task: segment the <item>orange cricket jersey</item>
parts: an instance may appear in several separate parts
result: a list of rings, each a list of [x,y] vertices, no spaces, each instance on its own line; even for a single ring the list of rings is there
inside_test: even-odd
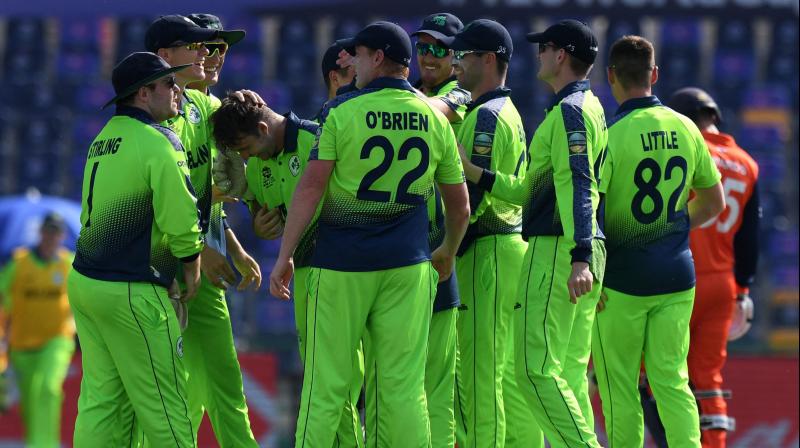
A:
[[[75,327],[67,296],[66,279],[71,266],[71,254],[66,250],[60,250],[56,260],[49,262],[42,261],[29,249],[22,248],[15,251],[11,262],[15,264],[13,277],[9,284],[8,293],[11,303],[7,315],[10,320],[8,344],[11,350],[29,350],[41,347],[54,337],[59,336],[74,337]]]
[[[745,151],[738,146],[732,136],[725,134],[715,134],[703,132],[709,150],[722,176],[721,182],[724,189],[726,204],[725,210],[715,219],[690,232],[690,246],[695,262],[696,273],[721,272],[733,272],[734,264],[734,237],[741,225],[744,208],[751,197],[758,174],[758,165]]]

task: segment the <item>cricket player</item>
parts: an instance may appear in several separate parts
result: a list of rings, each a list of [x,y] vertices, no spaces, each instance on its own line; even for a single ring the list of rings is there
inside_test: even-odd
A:
[[[469,179],[477,179],[477,186],[499,200],[522,205],[522,236],[529,243],[522,265],[517,301],[514,305],[515,363],[519,389],[552,447],[599,446],[593,430],[593,416],[589,399],[586,372],[590,352],[591,330],[605,263],[605,250],[595,216],[599,199],[594,166],[607,139],[603,109],[591,90],[587,77],[597,53],[597,41],[588,26],[575,20],[564,20],[539,33],[528,34],[528,40],[539,44],[539,79],[547,83],[555,93],[544,119],[535,132],[528,151],[526,176],[498,176],[491,168],[465,162],[465,172]]]
[[[358,91],[337,97],[326,105],[310,160],[295,193],[284,232],[280,253],[270,279],[270,290],[277,298],[288,299],[293,266],[292,256],[324,193],[318,224],[316,245],[307,282],[309,331],[301,405],[297,428],[296,446],[332,446],[352,372],[352,355],[362,337],[370,342],[365,349],[366,362],[376,364],[375,393],[377,397],[378,427],[371,429],[379,446],[427,447],[431,444],[424,386],[426,344],[437,280],[446,280],[451,274],[456,251],[468,223],[468,201],[454,136],[446,119],[418,97],[407,80],[412,45],[407,34],[396,24],[377,21],[361,30],[355,37],[339,42],[354,57]],[[429,218],[426,204],[437,183],[444,201],[446,234],[443,244],[431,253],[428,241]]]
[[[594,329],[593,357],[610,447],[642,446],[644,430],[638,383],[642,360],[665,427],[668,444],[672,447],[700,447],[700,436],[697,407],[689,386],[686,359],[689,348],[689,323],[694,302],[695,272],[689,244],[689,231],[714,218],[724,209],[724,197],[720,177],[700,132],[691,120],[662,105],[652,93],[652,86],[659,78],[652,44],[640,36],[624,36],[614,43],[609,52],[608,80],[619,107],[609,126],[608,148],[601,176],[608,255],[604,287],[604,308],[597,316]],[[695,199],[688,200],[691,191]]]
[[[458,133],[470,196],[470,225],[460,248],[457,264],[458,281],[462,299],[458,321],[458,337],[460,360],[458,375],[458,414],[460,418],[459,446],[478,447],[522,446],[527,447],[543,446],[543,436],[517,387],[513,363],[512,323],[520,271],[527,244],[521,237],[522,207],[497,198],[489,190],[489,184],[479,185],[484,168],[495,176],[516,181],[525,177],[526,141],[522,121],[510,97],[511,90],[505,87],[506,76],[513,50],[512,38],[501,24],[487,19],[479,19],[468,24],[453,40],[454,69],[459,85],[469,91],[473,101],[467,106],[467,114]]]
[[[722,114],[712,97],[700,89],[691,87],[681,89],[674,93],[668,102],[670,108],[690,118],[699,128],[714,161],[722,177],[721,181],[725,195],[726,208],[717,219],[710,220],[690,232],[690,247],[695,261],[696,283],[696,295],[690,323],[690,341],[688,359],[689,379],[700,408],[700,423],[703,447],[724,448],[726,444],[726,433],[735,429],[735,420],[728,416],[725,399],[729,392],[722,390],[722,370],[727,356],[726,347],[727,341],[737,339],[748,331],[753,314],[753,305],[749,295],[749,288],[755,276],[759,252],[758,235],[760,212],[757,182],[758,176],[758,165],[735,141],[733,137],[719,131]]]
[[[251,285],[258,289],[260,282],[260,269],[254,260],[242,247],[226,220],[222,202],[212,199],[202,266],[203,272],[200,291],[196,300],[188,305],[188,324],[183,334],[186,353],[185,359],[190,412],[195,430],[199,428],[203,414],[207,412],[217,440],[221,447],[256,447],[257,443],[252,433],[243,388],[241,371],[234,344],[230,316],[224,294],[227,285],[234,285],[235,277],[225,255],[230,255],[236,269],[243,277],[238,289]],[[228,49],[245,38],[245,30],[224,30],[219,18],[210,14],[192,14],[187,17],[203,30],[216,32],[215,38],[204,40],[199,54],[205,54],[202,66],[204,76],[189,83],[183,93],[182,114],[169,122],[187,146],[193,185],[213,196],[216,189],[209,174],[218,152],[210,130],[210,114],[220,106],[220,100],[209,91],[219,80]],[[161,49],[166,57],[181,58],[185,56],[182,51]],[[168,39],[156,38],[153,47],[168,44]],[[171,23],[167,29],[174,29]]]
[[[60,429],[63,394],[62,388],[75,347],[74,341],[75,327],[67,296],[66,278],[70,270],[74,255],[63,246],[66,227],[64,220],[59,214],[51,212],[45,216],[40,229],[40,242],[33,248],[18,248],[14,253],[10,262],[0,270],[0,300],[8,315],[10,358],[20,392],[20,404],[25,430],[25,446],[47,448],[60,446]]]
[[[197,207],[181,142],[170,128],[158,124],[178,114],[179,91],[173,73],[192,69],[189,64],[172,67],[154,53],[134,53],[121,61],[111,73],[116,96],[105,105],[117,103],[116,112],[89,148],[83,180],[81,228],[74,264],[67,283],[69,300],[74,315],[81,347],[84,366],[73,445],[83,447],[130,446],[135,419],[153,446],[195,447],[195,432],[188,414],[182,340],[178,322],[167,294],[180,265],[185,287],[181,300],[187,301],[195,297],[200,280],[200,254],[202,246]]]
[[[350,85],[353,81],[355,74],[354,67],[350,58],[340,61],[340,55],[344,50],[340,45],[335,42],[328,47],[323,55],[321,66],[322,76],[327,92],[327,100],[333,99],[341,88]],[[319,122],[324,106],[322,106],[312,121]]]
[[[290,207],[293,195],[299,180],[307,165],[310,152],[315,140],[318,124],[307,120],[301,120],[292,112],[280,115],[265,106],[260,106],[253,102],[240,102],[232,95],[222,102],[222,106],[212,116],[215,139],[220,146],[226,150],[234,151],[247,160],[246,174],[248,187],[255,197],[255,204],[250,204],[253,214],[258,210],[278,210],[284,218]],[[301,360],[305,360],[306,356],[308,334],[307,313],[308,293],[306,287],[306,280],[310,271],[309,262],[313,251],[317,225],[313,222],[302,238],[295,255],[294,305]],[[363,447],[363,432],[356,406],[363,381],[363,354],[359,349],[353,358],[354,378],[351,383],[334,446]]]

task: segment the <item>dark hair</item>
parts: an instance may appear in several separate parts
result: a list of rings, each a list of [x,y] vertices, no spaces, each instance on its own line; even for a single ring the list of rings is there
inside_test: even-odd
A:
[[[582,77],[586,77],[593,66],[593,64],[583,61],[571,55],[570,56],[569,61],[569,65],[572,72],[577,76]]]
[[[496,59],[497,74],[502,77],[507,75],[508,68],[509,64],[509,62],[505,60],[498,57]]]
[[[337,72],[341,77],[347,76],[346,75],[349,68],[350,67],[346,67],[342,68],[339,68],[330,70],[325,74],[324,78],[324,82],[327,89],[330,89],[331,80],[330,79],[330,72],[333,71]]]
[[[651,72],[654,68],[655,62],[655,53],[653,45],[646,39],[640,36],[630,35],[621,37],[612,46],[609,53],[609,67],[614,73],[619,80],[623,88],[642,87],[650,87]]]
[[[258,135],[258,123],[264,119],[268,110],[266,106],[257,104],[248,99],[243,102],[235,98],[232,92],[227,92],[226,98],[221,101],[221,106],[209,117],[213,128],[213,135],[219,148],[225,150],[237,145],[242,138],[248,135]]]

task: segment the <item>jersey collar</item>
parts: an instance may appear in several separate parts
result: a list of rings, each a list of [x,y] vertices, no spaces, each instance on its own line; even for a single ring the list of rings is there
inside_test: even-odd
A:
[[[387,77],[379,77],[370,82],[364,89],[378,89],[391,88],[403,90],[406,90],[413,93],[415,92],[414,88],[412,87],[406,79],[402,79]]]
[[[616,112],[616,116],[617,115],[623,114],[637,109],[646,108],[657,106],[661,106],[662,104],[658,98],[654,95],[645,97],[633,98],[626,101],[620,105]]]
[[[511,90],[504,86],[500,86],[495,89],[485,93],[467,105],[466,111],[469,112],[474,109],[487,102],[497,98],[510,96]]]
[[[579,81],[575,81],[568,84],[564,87],[557,93],[553,97],[550,104],[547,109],[548,112],[556,106],[563,100],[570,95],[578,92],[590,90],[591,86],[589,80],[583,80]]]
[[[133,118],[145,123],[146,124],[158,124],[149,113],[140,108],[129,106],[118,105],[116,108],[115,116],[125,116]]]
[[[287,119],[284,134],[284,143],[283,152],[292,153],[297,150],[297,142],[300,126],[300,119],[291,111],[283,115]]]
[[[452,82],[457,80],[456,76],[453,75],[431,89],[429,96],[437,96],[440,91],[447,85]],[[422,84],[422,79],[418,79],[413,85],[416,89],[421,90]]]
[[[718,146],[727,147],[732,147],[737,146],[734,139],[731,135],[723,133],[713,133],[705,132],[701,131],[701,133],[706,141],[707,141]]]

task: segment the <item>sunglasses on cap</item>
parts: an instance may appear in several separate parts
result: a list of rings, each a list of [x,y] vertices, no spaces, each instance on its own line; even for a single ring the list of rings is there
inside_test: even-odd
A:
[[[450,51],[448,48],[433,44],[418,42],[416,45],[416,51],[419,56],[423,56],[429,52],[433,57],[438,58],[443,58],[449,55]]]
[[[490,52],[483,51],[467,50],[462,50],[460,51],[454,51],[454,59],[459,60],[460,60],[464,59],[467,55],[471,54],[480,55],[485,54]]]
[[[184,48],[190,51],[195,51],[200,49],[200,48],[205,44],[201,42],[187,43],[179,42],[172,45],[171,44],[171,48]]]
[[[214,56],[216,51],[221,57],[225,55],[229,47],[228,43],[222,42],[216,42],[212,43],[204,43],[205,47],[209,50],[209,57]]]

